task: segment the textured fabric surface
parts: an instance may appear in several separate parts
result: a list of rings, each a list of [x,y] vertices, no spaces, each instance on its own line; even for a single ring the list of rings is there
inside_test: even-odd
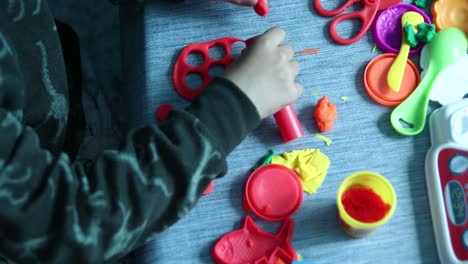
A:
[[[242,209],[242,192],[250,167],[271,148],[277,153],[306,148],[318,148],[330,158],[331,163],[327,177],[317,193],[312,195],[305,194],[302,206],[293,217],[296,223],[293,245],[306,260],[322,263],[438,263],[424,173],[424,158],[430,144],[428,129],[416,137],[404,137],[397,134],[390,125],[389,119],[392,108],[377,105],[366,93],[362,83],[363,74],[366,64],[381,52],[372,52],[373,39],[370,31],[357,43],[346,46],[335,45],[328,36],[328,25],[331,19],[318,16],[312,5],[312,1],[293,0],[289,1],[270,0],[270,14],[264,18],[257,16],[253,10],[215,2],[208,3],[192,1],[188,3],[172,4],[156,1],[148,1],[142,10],[126,6],[121,7],[122,42],[124,51],[124,71],[127,75],[124,80],[129,92],[127,96],[131,126],[155,122],[154,112],[157,106],[167,102],[179,108],[189,104],[174,91],[171,79],[172,67],[181,49],[191,42],[203,42],[225,36],[231,36],[245,39],[262,32],[275,24],[286,28],[288,39],[297,51],[307,48],[318,48],[320,54],[298,57],[303,70],[297,78],[305,87],[304,94],[294,105],[305,131],[305,137],[286,144],[282,143],[278,130],[272,118],[267,119],[238,146],[228,158],[229,171],[225,177],[215,181],[214,193],[202,198],[193,210],[183,219],[136,252],[130,259],[142,263],[212,263],[211,248],[222,235],[240,227],[241,221],[246,214]],[[340,182],[348,175],[358,170],[371,170],[386,176],[394,186],[398,199],[398,206],[392,219],[369,237],[361,239],[350,238],[340,228],[337,221],[336,194]],[[313,135],[318,131],[312,118],[313,107],[318,100],[317,96],[327,95],[338,107],[338,116],[334,129],[325,135],[333,140],[332,145],[327,146]],[[266,222],[255,218],[258,225],[268,231],[275,231],[279,224]],[[345,23],[338,28],[343,32],[356,31],[356,25]],[[344,1],[323,1],[324,7],[331,9]],[[340,100],[341,96],[349,96],[347,101]]]

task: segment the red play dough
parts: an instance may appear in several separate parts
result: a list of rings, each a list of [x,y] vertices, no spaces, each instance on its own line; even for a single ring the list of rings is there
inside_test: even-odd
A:
[[[347,213],[353,218],[359,221],[367,223],[371,223],[376,222],[384,218],[390,209],[390,205],[385,203],[380,196],[370,189],[362,187],[353,187],[345,192],[342,198],[342,203]]]
[[[160,121],[164,121],[166,119],[170,112],[173,108],[173,106],[168,104],[164,104],[160,106],[159,106],[156,112],[156,116],[159,122]]]
[[[254,7],[255,12],[259,15],[261,16],[265,16],[269,13],[269,9],[268,5],[267,0],[258,0],[257,4]]]
[[[205,190],[202,194],[202,195],[206,195],[212,192],[214,188],[214,184],[213,181],[211,181],[207,188]]]

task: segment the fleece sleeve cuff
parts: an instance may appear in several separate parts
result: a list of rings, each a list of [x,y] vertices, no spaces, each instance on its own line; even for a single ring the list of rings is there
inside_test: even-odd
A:
[[[260,121],[259,113],[254,105],[248,97],[232,82],[223,78],[215,78],[205,90],[199,94],[193,103],[186,110],[198,117],[214,138],[215,141],[227,155],[243,140],[248,133],[259,125]]]

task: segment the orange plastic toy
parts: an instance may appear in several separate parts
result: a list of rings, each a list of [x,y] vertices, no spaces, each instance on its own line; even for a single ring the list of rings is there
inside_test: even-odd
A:
[[[417,67],[411,60],[407,60],[404,74],[400,89],[398,92],[393,91],[388,85],[387,80],[387,75],[390,68],[397,55],[392,53],[385,53],[376,57],[369,62],[365,70],[363,81],[365,90],[372,99],[378,103],[385,106],[397,106],[407,98],[414,90],[418,85],[420,81],[420,75]]]
[[[313,114],[318,128],[319,128],[320,132],[325,132],[330,130],[333,128],[334,122],[336,118],[337,112],[336,106],[332,103],[328,101],[328,97],[324,96],[323,98],[319,100],[314,110]]]
[[[468,34],[468,1],[464,0],[436,0],[433,4],[431,9],[433,16],[433,20],[436,26],[437,30],[440,30],[449,27],[456,27],[464,31],[467,36]]]

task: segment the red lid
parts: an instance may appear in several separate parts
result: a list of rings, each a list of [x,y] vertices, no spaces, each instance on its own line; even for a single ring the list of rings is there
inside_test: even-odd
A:
[[[402,102],[413,92],[420,82],[420,75],[418,70],[414,63],[409,60],[407,62],[403,79],[401,83],[400,90],[397,92],[393,91],[387,84],[387,78],[388,72],[397,56],[396,54],[390,53],[385,53],[376,57],[368,63],[364,73],[364,86],[370,97],[378,103],[385,106],[397,106]]]
[[[246,184],[244,194],[244,208],[248,211],[252,211],[261,218],[268,221],[280,221],[289,217],[295,213],[301,205],[303,193],[303,189],[300,180],[294,171],[282,165],[276,164],[269,164],[256,169],[250,176]]]

